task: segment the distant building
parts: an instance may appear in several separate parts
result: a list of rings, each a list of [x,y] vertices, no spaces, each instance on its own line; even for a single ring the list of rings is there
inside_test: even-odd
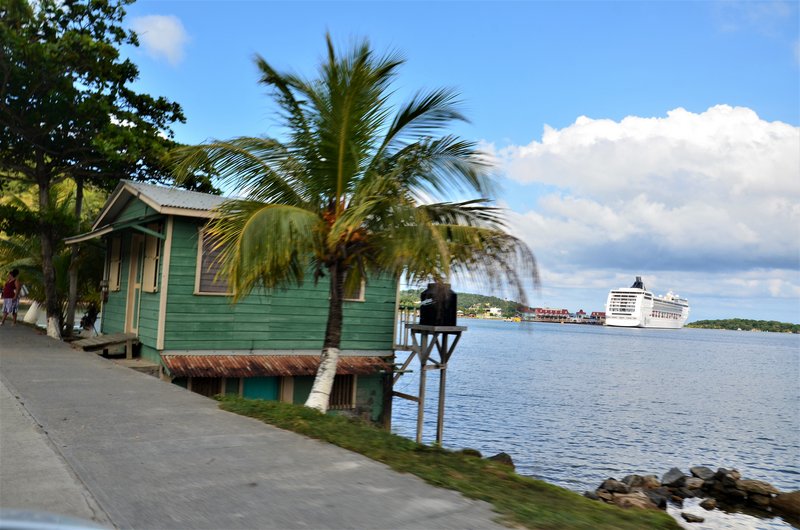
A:
[[[542,308],[534,308],[534,321],[567,321],[570,317],[569,311],[566,309]]]
[[[502,316],[502,309],[498,307],[488,307],[485,311],[485,316],[489,318],[498,318]]]

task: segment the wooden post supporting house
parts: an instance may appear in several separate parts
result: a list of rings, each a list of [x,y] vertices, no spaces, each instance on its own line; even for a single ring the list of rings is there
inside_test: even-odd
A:
[[[406,367],[413,356],[418,356],[421,368],[419,386],[419,395],[415,397],[400,393],[394,391],[394,395],[417,402],[418,406],[416,442],[422,443],[427,372],[433,370],[439,370],[440,379],[437,414],[436,443],[441,445],[443,437],[444,412],[446,389],[446,371],[449,360],[457,345],[463,332],[468,328],[463,326],[435,326],[412,324],[406,327],[410,332],[412,341],[411,354],[405,364]],[[438,354],[438,360],[434,359],[431,355],[435,350]]]

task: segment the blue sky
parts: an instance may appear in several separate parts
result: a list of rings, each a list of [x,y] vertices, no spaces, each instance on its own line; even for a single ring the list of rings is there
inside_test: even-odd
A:
[[[454,87],[460,92],[471,123],[457,126],[455,133],[479,142],[495,157],[500,188],[497,202],[509,208],[509,227],[531,245],[539,261],[544,286],[529,297],[532,305],[601,311],[608,289],[629,285],[640,274],[657,294],[672,289],[691,300],[692,319],[738,317],[800,321],[800,15],[795,2],[177,2],[141,0],[128,9],[127,23],[140,34],[142,46],[126,51],[141,68],[138,88],[180,102],[188,123],[174,127],[177,140],[188,143],[244,135],[277,135],[274,111],[252,60],[258,53],[278,68],[312,76],[323,54],[325,31],[342,47],[366,37],[378,51],[397,51],[407,59],[396,85],[398,97],[405,99],[419,88]]]

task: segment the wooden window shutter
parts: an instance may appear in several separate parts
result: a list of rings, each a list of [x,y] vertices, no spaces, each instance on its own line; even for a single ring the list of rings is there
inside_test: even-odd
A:
[[[114,291],[120,291],[121,265],[121,238],[118,236],[110,239],[109,262],[109,274],[108,278],[109,284],[109,290]]]
[[[355,408],[356,380],[356,376],[347,374],[336,374],[329,398],[329,408],[333,410],[350,409]]]
[[[216,241],[208,235],[205,231],[200,231],[200,242],[201,248],[198,275],[197,291],[200,293],[213,294],[229,294],[227,278],[223,276],[217,276],[220,270],[221,266],[219,259],[222,249],[216,246]]]
[[[158,288],[158,272],[161,249],[161,243],[160,239],[148,234],[145,238],[144,265],[142,284],[142,288],[144,292],[157,292]],[[152,224],[147,227],[152,230],[160,232],[160,226],[157,224]]]

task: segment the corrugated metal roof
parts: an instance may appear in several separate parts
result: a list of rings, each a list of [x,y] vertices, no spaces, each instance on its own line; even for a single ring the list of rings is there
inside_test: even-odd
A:
[[[316,374],[319,363],[319,356],[302,355],[161,355],[165,365],[171,375],[177,377],[246,377],[269,376],[310,376]],[[337,364],[337,374],[369,375],[384,371],[392,371],[392,362],[380,357],[354,356],[341,356]]]
[[[169,187],[130,181],[125,181],[127,185],[143,194],[162,207],[170,207],[201,210],[210,210],[221,204],[227,198],[221,196],[187,190],[173,187]]]

